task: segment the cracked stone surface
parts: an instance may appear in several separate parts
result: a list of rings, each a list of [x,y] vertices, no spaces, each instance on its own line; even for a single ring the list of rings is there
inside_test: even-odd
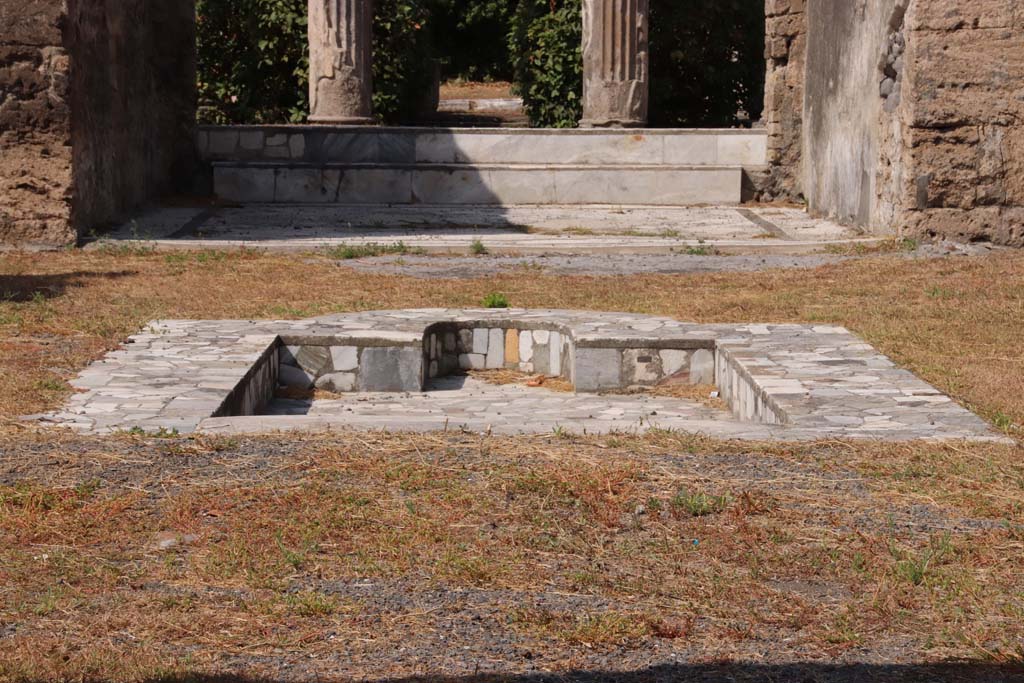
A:
[[[466,253],[475,239],[495,253],[685,253],[688,249],[796,253],[822,249],[835,244],[871,244],[880,241],[830,221],[811,217],[803,210],[778,206],[706,207],[594,206],[431,206],[351,205],[323,206],[248,205],[240,207],[196,208],[160,208],[148,212],[114,230],[105,240],[142,241],[160,248],[196,248],[241,247],[280,250],[297,250],[401,242],[409,248],[434,253]]]
[[[87,432],[107,433],[125,429],[237,432],[303,428],[442,429],[446,426],[514,432],[548,432],[557,425],[591,431],[635,431],[657,426],[726,438],[797,440],[827,438],[1003,440],[989,425],[840,326],[824,325],[703,325],[634,314],[521,309],[475,310],[423,309],[338,314],[298,321],[156,321],[108,356],[86,368],[72,384],[80,390],[61,410],[33,418]],[[640,395],[562,394],[532,389],[484,387],[471,382],[445,391],[355,394],[339,400],[314,404],[302,415],[228,415],[218,411],[252,379],[254,366],[282,345],[423,349],[427,328],[439,322],[464,323],[478,328],[532,330],[569,339],[577,355],[597,349],[714,349],[715,379],[733,412],[722,413],[692,402]],[[272,404],[269,412],[290,412]]]

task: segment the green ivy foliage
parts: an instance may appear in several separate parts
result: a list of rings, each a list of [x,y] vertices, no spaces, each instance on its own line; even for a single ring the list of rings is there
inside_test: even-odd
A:
[[[374,0],[375,15],[373,31],[374,45],[373,75],[374,87],[373,103],[375,116],[384,123],[393,124],[408,123],[414,121],[434,92],[437,85],[436,64],[432,49],[432,30],[429,10],[425,3],[408,0]]]
[[[516,91],[524,100],[524,108],[533,126],[559,128],[576,127],[582,114],[582,0],[561,0],[559,7],[553,0],[521,0],[512,19],[508,41],[514,69],[514,80]]]
[[[443,61],[443,77],[479,81],[512,80],[513,70],[506,38],[512,18],[520,0],[430,0],[433,34],[436,40],[437,53]]]
[[[305,121],[308,113],[308,73],[307,0],[197,0],[197,37],[199,122],[226,124],[297,123]],[[412,0],[376,0],[374,31],[374,103],[376,116],[385,124],[411,121],[434,85],[434,66],[429,35],[429,14],[425,3]]]
[[[201,122],[226,124],[299,122],[304,120],[308,109],[308,51],[306,43],[307,0],[197,0],[198,115]]]
[[[582,114],[581,0],[376,0],[374,34],[374,103],[377,116],[384,123],[409,123],[424,107],[436,83],[438,57],[444,60],[444,75],[483,79],[512,79],[533,125],[545,127],[574,127]],[[651,0],[651,124],[657,126],[742,126],[760,117],[763,106],[764,60],[764,0]],[[308,62],[306,28],[308,0],[197,0],[199,87],[199,120],[216,123],[275,123],[304,121],[308,111]]]
[[[748,125],[762,114],[765,66],[764,57],[764,0],[650,0],[650,52],[651,84],[650,125],[657,127],[718,127]],[[574,127],[582,115],[581,0],[540,0],[521,0],[512,20],[509,41],[516,86],[533,125],[545,127]]]
[[[760,118],[763,108],[765,69],[764,51],[765,35],[765,0],[650,0],[651,124],[658,127],[721,127],[746,125]]]

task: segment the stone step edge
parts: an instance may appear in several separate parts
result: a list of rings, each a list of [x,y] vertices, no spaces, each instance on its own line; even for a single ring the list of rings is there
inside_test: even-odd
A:
[[[548,171],[734,171],[741,172],[747,169],[757,169],[768,168],[768,165],[745,165],[697,164],[681,165],[659,164],[543,164],[519,163],[447,163],[425,162],[410,163],[334,162],[244,161],[222,161],[210,161],[211,167],[229,169],[285,169],[308,170],[328,169],[333,170],[383,170],[416,171],[508,170],[529,172]]]
[[[448,135],[452,134],[544,136],[563,137],[614,136],[629,137],[638,136],[680,137],[689,136],[768,136],[767,128],[636,128],[622,129],[600,128],[531,128],[477,127],[473,128],[422,126],[341,126],[306,124],[237,124],[227,125],[206,124],[195,127],[198,133],[223,132],[261,132],[273,134],[326,133],[352,133],[386,135]]]

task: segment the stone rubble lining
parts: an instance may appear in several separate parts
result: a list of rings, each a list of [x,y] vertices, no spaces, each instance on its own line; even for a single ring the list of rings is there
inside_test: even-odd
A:
[[[454,371],[456,365],[503,367],[565,376],[582,393],[608,391],[636,384],[656,384],[666,380],[702,382],[713,377],[736,420],[725,433],[734,438],[764,438],[766,426],[781,439],[850,438],[923,439],[1000,439],[985,422],[891,361],[841,327],[822,325],[701,325],[642,315],[550,310],[464,310],[428,309],[340,314],[300,321],[158,321],[102,360],[90,366],[71,384],[85,391],[72,397],[63,410],[41,417],[45,421],[85,431],[104,433],[126,429],[196,431],[207,418],[270,423],[274,420],[250,417],[268,402],[277,380],[300,373],[308,387],[328,376],[334,389],[350,388],[368,392],[419,393],[432,372],[439,376]],[[402,429],[402,420],[391,420],[391,428]],[[543,367],[545,332],[548,366]]]

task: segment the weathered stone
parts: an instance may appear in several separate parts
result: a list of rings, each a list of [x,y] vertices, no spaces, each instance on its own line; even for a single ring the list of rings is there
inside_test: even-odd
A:
[[[548,345],[549,347],[548,374],[559,377],[562,373],[562,335],[558,332],[550,332]]]
[[[649,92],[648,24],[648,0],[583,0],[583,43],[584,75],[583,118],[580,123],[585,127],[605,127],[610,126],[633,127],[643,126],[647,122]]]
[[[527,330],[528,331],[522,331],[519,336],[519,349],[521,361],[528,363],[533,361],[533,336],[532,332]]]
[[[504,367],[505,361],[505,334],[503,330],[499,329],[490,329],[488,332],[488,341],[486,369],[500,369]]]
[[[663,368],[662,357],[658,350],[650,349],[627,349],[622,352],[621,382],[625,384],[652,385],[663,379],[666,373]]]
[[[316,123],[347,124],[367,124],[372,122],[372,4],[370,0],[309,0],[308,30],[310,53],[310,121]]]
[[[301,348],[297,346],[281,346],[278,351],[280,364],[285,365],[298,366],[298,361],[296,356]]]
[[[599,349],[588,348],[576,350],[575,369],[573,378],[575,387],[578,391],[588,392],[619,388],[623,387],[623,369],[622,352],[617,349]]]
[[[672,376],[684,370],[689,370],[690,360],[690,351],[665,349],[659,352],[662,364],[663,372],[665,376]]]
[[[115,3],[63,3],[3,0],[0,4],[0,247],[46,248],[72,246],[88,229],[123,218],[123,214],[158,196],[180,188],[175,183],[189,177],[195,119],[195,62],[194,9],[186,2],[147,3],[142,0],[125,0]]]
[[[316,377],[321,375],[331,370],[331,349],[325,346],[301,346],[295,356],[295,358],[299,367]]]
[[[480,370],[486,368],[486,356],[482,354],[460,354],[459,359],[459,367],[464,370]]]
[[[497,427],[550,431],[551,423],[581,425],[598,431],[624,425],[617,417],[629,412],[641,421],[640,429],[658,424],[686,430],[688,418],[673,419],[670,413],[695,415],[693,404],[675,399],[584,397],[527,392],[519,386],[499,399],[474,387],[459,397],[450,394],[425,396],[415,389],[423,367],[422,340],[435,325],[460,326],[469,323],[500,332],[516,323],[558,325],[566,332],[548,335],[569,379],[576,378],[583,394],[616,389],[614,373],[624,367],[614,354],[635,355],[634,364],[646,363],[661,342],[683,347],[713,343],[716,349],[694,349],[694,375],[714,372],[714,382],[738,420],[699,408],[700,430],[711,435],[755,438],[998,439],[990,427],[937,390],[892,363],[842,327],[830,325],[697,325],[646,316],[574,311],[454,311],[423,310],[340,314],[307,321],[159,321],[89,369],[74,383],[86,391],[70,396],[64,410],[40,418],[75,429],[104,433],[120,429],[215,429],[241,424],[276,429],[282,424],[264,420],[263,408],[272,397],[278,375],[279,339],[323,337],[323,347],[346,346],[345,338],[358,339],[380,363],[381,385],[404,386],[415,396],[352,399],[332,424],[338,426],[411,429],[446,426],[448,419],[461,426],[494,419]],[[307,388],[313,377],[295,366],[280,365],[281,382],[295,374],[295,386]],[[465,366],[482,367],[486,356],[462,354]],[[536,346],[534,360],[551,359],[551,347]],[[595,348],[584,343],[613,344],[623,339],[622,348]],[[457,379],[447,385],[451,391],[473,380]],[[359,410],[370,422],[348,422]],[[305,417],[290,427],[308,428]],[[346,386],[349,378],[340,377],[338,388]],[[632,381],[623,372],[622,385]]]
[[[472,349],[472,353],[477,354],[487,354],[489,345],[489,333],[487,329],[483,328],[477,328],[472,331],[473,335]]]
[[[308,389],[314,386],[315,379],[314,375],[296,366],[288,365],[281,365],[279,369],[278,379],[279,383],[285,386],[302,390]]]
[[[698,349],[693,354],[690,360],[690,381],[694,384],[714,384],[715,380],[715,355],[711,350],[705,349]]]
[[[358,367],[358,348],[353,346],[346,346],[344,347],[331,347],[330,351],[331,355],[333,370],[336,372],[346,372],[354,370]]]
[[[363,349],[359,369],[358,386],[361,391],[421,391],[423,384],[424,376],[423,355],[420,349],[413,347],[373,347]]]
[[[519,332],[513,329],[508,329],[505,334],[505,339],[504,360],[506,364],[517,364],[520,362],[519,343]]]
[[[474,352],[474,331],[469,329],[461,329],[458,331],[457,350],[460,354]]]
[[[315,388],[334,393],[343,393],[355,391],[357,383],[357,377],[356,373],[350,372],[335,372],[324,375],[316,380]]]

